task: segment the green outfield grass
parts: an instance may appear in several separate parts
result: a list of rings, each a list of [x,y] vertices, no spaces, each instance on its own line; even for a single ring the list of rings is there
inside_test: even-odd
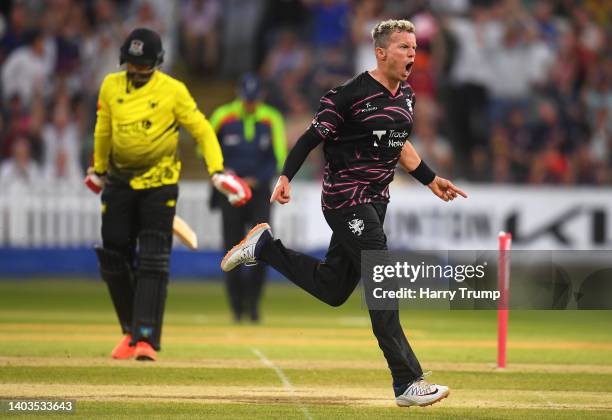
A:
[[[59,398],[77,400],[74,418],[161,417],[169,415],[187,418],[399,418],[407,415],[436,418],[612,418],[612,311],[511,311],[507,370],[495,370],[497,313],[493,311],[402,311],[402,321],[407,334],[425,369],[434,371],[432,380],[451,386],[451,397],[431,407],[403,409],[394,407],[389,375],[381,353],[369,329],[369,321],[358,292],[341,308],[329,308],[290,284],[271,284],[266,291],[262,325],[231,324],[223,289],[217,282],[178,282],[170,286],[160,361],[153,363],[111,360],[108,354],[121,335],[103,283],[95,281],[13,280],[0,283],[0,398]],[[20,417],[0,412],[0,416]]]

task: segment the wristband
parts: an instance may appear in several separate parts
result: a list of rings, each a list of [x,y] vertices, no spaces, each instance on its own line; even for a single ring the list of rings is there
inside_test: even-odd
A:
[[[424,185],[428,185],[434,180],[436,175],[428,166],[422,159],[420,164],[412,171],[408,173]]]

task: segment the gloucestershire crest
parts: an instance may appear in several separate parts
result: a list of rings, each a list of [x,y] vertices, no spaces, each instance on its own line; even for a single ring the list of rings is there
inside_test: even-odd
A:
[[[135,39],[131,41],[129,49],[129,53],[134,56],[142,56],[144,52],[143,53],[144,42],[140,40],[136,39]]]

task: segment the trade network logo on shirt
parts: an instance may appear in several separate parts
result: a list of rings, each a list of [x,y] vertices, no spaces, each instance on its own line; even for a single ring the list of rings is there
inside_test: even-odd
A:
[[[408,136],[408,132],[404,130],[399,131],[397,130],[390,130],[386,138],[386,145],[383,140],[382,137],[387,134],[387,130],[374,130],[373,133],[377,138],[378,142],[375,138],[374,143],[374,147],[378,147],[381,146],[391,148],[402,148]]]

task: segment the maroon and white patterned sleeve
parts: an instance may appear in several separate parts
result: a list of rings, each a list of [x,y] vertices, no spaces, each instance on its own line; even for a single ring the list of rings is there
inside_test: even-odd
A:
[[[343,105],[345,101],[343,101],[341,93],[343,93],[338,89],[333,89],[329,91],[321,98],[319,107],[311,123],[311,127],[323,140],[327,140],[336,138],[339,127],[345,122]]]

